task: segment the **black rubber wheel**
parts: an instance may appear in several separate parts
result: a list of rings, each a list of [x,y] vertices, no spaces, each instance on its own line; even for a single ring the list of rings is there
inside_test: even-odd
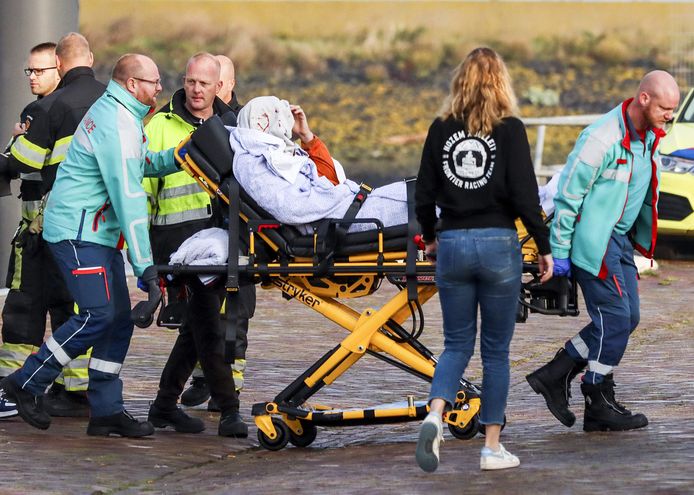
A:
[[[289,428],[289,442],[295,446],[300,448],[309,446],[316,439],[317,433],[317,428],[313,423],[305,421],[300,421],[303,431],[302,435],[298,435],[293,431]]]
[[[148,316],[146,320],[142,316],[138,318],[134,321],[134,325],[138,327],[139,328],[148,328],[153,323],[154,319],[154,315],[152,314]]]
[[[479,432],[483,435],[485,435],[486,431],[486,429],[484,424],[480,424],[479,427]],[[501,427],[501,431],[503,431],[506,425],[507,419],[505,414],[504,416],[504,421]]]
[[[458,439],[464,440],[473,439],[480,430],[479,416],[475,414],[472,419],[465,427],[461,428],[452,424],[448,424],[449,430],[454,437]]]
[[[285,423],[278,418],[273,417],[272,421],[277,433],[277,437],[273,439],[269,438],[261,429],[258,429],[257,436],[261,446],[268,450],[275,451],[283,449],[290,440],[289,429]]]

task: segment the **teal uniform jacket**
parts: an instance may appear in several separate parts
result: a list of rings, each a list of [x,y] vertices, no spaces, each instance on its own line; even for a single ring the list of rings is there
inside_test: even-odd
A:
[[[558,191],[554,199],[555,215],[551,228],[550,242],[553,256],[559,259],[570,259],[573,264],[602,279],[607,275],[602,263],[611,236],[622,215],[628,199],[628,188],[636,158],[630,148],[630,137],[624,113],[632,99],[625,101],[585,129],[580,135],[562,171],[558,185]],[[652,258],[655,247],[657,224],[657,205],[660,173],[657,149],[659,140],[665,133],[660,129],[654,128],[648,130],[645,137],[645,149],[649,154],[652,173],[650,187],[631,230],[631,235],[636,249],[648,258]]]
[[[53,243],[65,240],[80,240],[120,249],[124,239],[128,246],[129,256],[135,275],[140,276],[146,267],[153,264],[148,230],[147,199],[141,183],[144,176],[161,176],[178,171],[172,149],[155,153],[148,150],[148,141],[141,122],[151,108],[140,102],[112,79],[104,94],[90,108],[78,126],[66,157],[59,168],[56,180],[49,198],[44,218],[44,239]]]

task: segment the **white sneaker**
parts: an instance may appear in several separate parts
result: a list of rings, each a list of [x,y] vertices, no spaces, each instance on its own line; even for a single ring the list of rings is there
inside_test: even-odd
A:
[[[416,459],[420,467],[427,472],[432,472],[437,469],[439,461],[439,448],[440,444],[443,440],[443,429],[442,420],[440,416],[434,413],[429,413],[423,422],[421,427],[416,450]]]
[[[480,467],[481,470],[497,470],[511,468],[519,466],[520,462],[518,457],[510,453],[504,448],[502,444],[499,444],[499,451],[495,451],[488,447],[481,448]]]

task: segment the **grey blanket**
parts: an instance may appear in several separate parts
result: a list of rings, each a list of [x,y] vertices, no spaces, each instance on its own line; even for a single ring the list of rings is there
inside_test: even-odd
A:
[[[278,138],[258,131],[242,128],[231,128],[230,142],[235,154],[233,165],[234,174],[242,188],[263,208],[279,222],[297,226],[304,233],[312,233],[311,223],[328,218],[343,218],[359,189],[359,185],[349,179],[336,186],[324,177],[319,177],[314,163],[304,154],[296,155],[293,165],[298,173],[288,174],[286,168],[286,159],[280,165],[275,158],[281,155],[283,144]],[[378,218],[385,227],[407,223],[407,203],[405,181],[398,181],[372,191],[357,214],[357,218]],[[348,230],[352,232],[374,229],[374,224],[355,224]],[[293,182],[287,181],[286,176],[295,177]]]

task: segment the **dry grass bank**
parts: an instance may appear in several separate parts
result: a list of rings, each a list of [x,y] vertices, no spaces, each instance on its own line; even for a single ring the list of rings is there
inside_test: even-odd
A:
[[[149,53],[160,64],[167,94],[177,88],[187,57],[200,50],[229,54],[237,64],[238,93],[243,101],[262,94],[273,94],[300,103],[307,109],[311,123],[353,175],[368,177],[409,175],[416,172],[423,136],[445,94],[450,70],[474,45],[489,44],[507,59],[521,104],[522,116],[603,113],[633,92],[642,73],[654,68],[668,68],[672,62],[670,36],[694,27],[694,5],[686,3],[644,3],[508,2],[440,2],[434,1],[372,2],[81,0],[81,27],[92,43],[102,80],[118,56],[131,50]],[[563,128],[548,131],[545,163],[563,162],[579,129]],[[693,26],[675,28],[690,18]]]

